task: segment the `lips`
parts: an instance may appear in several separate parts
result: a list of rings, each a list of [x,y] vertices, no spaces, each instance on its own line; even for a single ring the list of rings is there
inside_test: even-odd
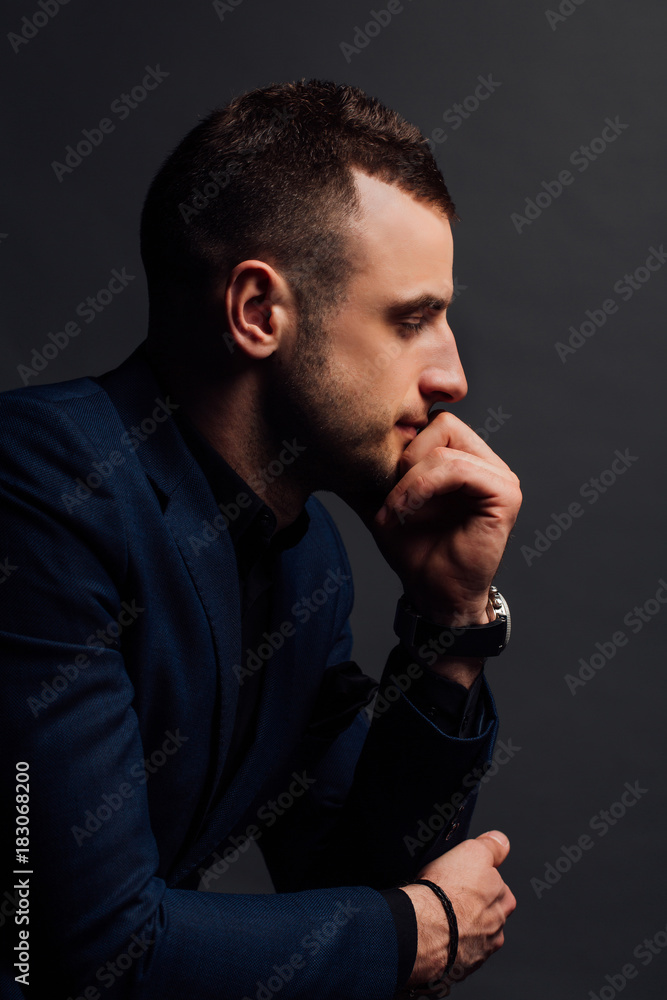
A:
[[[413,437],[426,426],[429,422],[427,418],[415,418],[397,422],[396,425],[399,429],[408,431],[414,431]]]
[[[417,427],[413,425],[401,423],[397,423],[395,426],[402,432],[411,439],[417,436],[418,431]]]

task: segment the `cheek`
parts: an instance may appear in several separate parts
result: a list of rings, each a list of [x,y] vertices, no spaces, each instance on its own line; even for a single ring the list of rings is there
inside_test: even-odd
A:
[[[398,340],[391,341],[386,339],[380,345],[360,344],[342,343],[332,359],[330,370],[332,381],[338,388],[338,395],[346,397],[349,402],[349,415],[363,419],[364,424],[372,426],[376,430],[383,426],[389,431],[408,391],[406,372],[405,346]]]
[[[337,359],[350,371],[365,378],[377,375],[391,366],[402,352],[403,346],[395,334],[363,314],[356,314],[351,322],[338,326],[334,343]]]
[[[392,338],[386,337],[377,345],[376,349],[368,353],[364,363],[365,376],[372,384],[382,384],[383,391],[390,392],[392,399],[397,396],[400,400],[407,390],[405,386],[408,369],[414,366],[414,361],[410,352],[412,345],[410,341],[404,341],[396,337]]]

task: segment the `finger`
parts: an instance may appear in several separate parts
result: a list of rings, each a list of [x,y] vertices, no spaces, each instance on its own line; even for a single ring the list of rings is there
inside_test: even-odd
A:
[[[510,889],[506,886],[506,892],[503,898],[502,905],[505,912],[505,919],[511,915],[516,908],[517,904],[516,898]]]
[[[493,830],[485,833],[477,837],[476,840],[483,842],[493,855],[493,863],[494,867],[498,868],[506,858],[510,849],[509,839],[501,831]]]
[[[492,937],[489,941],[490,948],[492,953],[496,952],[503,946],[504,942],[504,933],[501,929],[497,934]]]
[[[479,498],[510,497],[518,488],[518,482],[511,471],[493,467],[479,457],[450,449],[439,447],[406,473],[385,499],[385,506],[397,513],[406,508],[417,509],[423,505],[425,500],[436,494],[441,495],[459,490]]]
[[[507,468],[507,466],[473,429],[449,411],[442,411],[435,415],[428,425],[421,430],[403,452],[403,459],[413,465],[422,459],[434,448],[440,446],[449,447],[475,455],[495,465]]]

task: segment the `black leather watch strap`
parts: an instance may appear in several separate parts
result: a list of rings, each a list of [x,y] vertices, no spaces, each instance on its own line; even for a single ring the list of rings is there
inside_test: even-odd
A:
[[[404,594],[398,601],[394,622],[394,631],[406,646],[417,648],[425,644],[444,655],[482,658],[499,655],[508,643],[511,627],[509,609],[501,597],[506,613],[496,611],[496,619],[491,623],[466,626],[443,626],[428,620],[408,604]],[[495,608],[498,604],[492,599]]]

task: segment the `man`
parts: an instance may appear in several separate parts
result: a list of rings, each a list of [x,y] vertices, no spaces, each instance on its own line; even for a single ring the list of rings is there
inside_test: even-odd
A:
[[[407,987],[416,995],[445,995],[436,980],[455,957],[452,978],[464,978],[500,946],[514,898],[497,871],[510,846],[498,831],[465,841],[480,775],[492,752],[498,721],[483,671],[484,658],[504,645],[506,629],[489,598],[491,584],[520,504],[518,479],[476,434],[448,411],[427,422],[432,403],[456,403],[468,390],[445,309],[452,296],[452,201],[420,131],[357,89],[318,80],[251,91],[199,123],[168,158],[149,189],[142,218],[142,253],[148,280],[150,309],[148,338],[121,367],[103,376],[4,393],[1,514],[9,561],[19,567],[1,594],[5,689],[2,706],[3,790],[13,795],[15,760],[29,771],[30,941],[5,938],[5,996],[169,998],[388,998]],[[379,689],[351,660],[351,571],[339,534],[313,490],[334,490],[362,517],[406,591],[396,625],[404,639],[392,650]],[[224,871],[254,839],[263,853],[278,893],[269,896],[196,892],[207,867]],[[427,878],[449,895],[458,924],[458,948],[449,946],[454,931],[435,892],[416,878]],[[19,917],[24,903],[9,893],[9,912]],[[436,812],[432,838],[416,836]]]

